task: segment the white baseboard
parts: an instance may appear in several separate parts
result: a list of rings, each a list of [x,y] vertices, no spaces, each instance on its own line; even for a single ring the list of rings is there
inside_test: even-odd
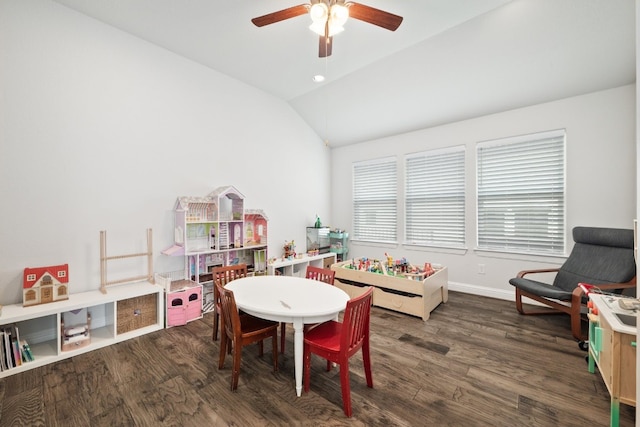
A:
[[[455,282],[450,281],[447,288],[452,291],[487,297],[509,301],[515,301],[515,288],[505,290],[492,288],[481,286]],[[525,297],[522,301],[526,304],[544,306],[545,305]]]
[[[514,289],[504,290],[475,285],[472,285],[464,283],[453,282],[449,281],[448,288],[449,290],[459,292],[476,295],[499,299],[511,301],[515,301],[515,293]]]

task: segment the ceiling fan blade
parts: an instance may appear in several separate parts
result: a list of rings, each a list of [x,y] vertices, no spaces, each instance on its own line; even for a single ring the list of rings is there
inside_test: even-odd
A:
[[[251,19],[251,21],[258,27],[260,27],[271,24],[302,15],[308,13],[309,9],[309,4],[302,4],[295,6],[289,8]]]
[[[332,52],[333,37],[330,37],[320,36],[319,41],[319,57],[322,58],[326,57],[331,56]]]
[[[357,3],[350,3],[349,8],[349,17],[363,21],[386,29],[394,32],[400,25],[402,23],[403,17],[368,6]]]

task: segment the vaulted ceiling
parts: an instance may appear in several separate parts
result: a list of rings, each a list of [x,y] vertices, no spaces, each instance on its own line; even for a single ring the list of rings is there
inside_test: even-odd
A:
[[[352,18],[347,22],[344,31],[333,38],[333,54],[327,58],[318,58],[318,37],[308,29],[310,18],[305,15],[259,28],[250,23],[252,18],[300,4],[298,0],[53,0],[70,8],[265,91],[289,103],[323,140],[333,147],[355,143],[628,84],[635,82],[635,4],[633,0],[427,0],[364,0],[360,3],[403,16],[404,20],[395,33]],[[327,77],[323,83],[314,83],[311,78],[319,73]]]

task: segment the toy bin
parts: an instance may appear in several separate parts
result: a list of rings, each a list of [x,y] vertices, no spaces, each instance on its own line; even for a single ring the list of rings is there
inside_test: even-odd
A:
[[[117,301],[117,334],[121,334],[152,325],[157,324],[158,320],[158,303],[157,294],[146,295]]]
[[[182,281],[188,282],[184,288],[167,292],[166,299],[166,305],[167,309],[166,324],[167,327],[180,326],[202,317],[202,286],[192,281]]]

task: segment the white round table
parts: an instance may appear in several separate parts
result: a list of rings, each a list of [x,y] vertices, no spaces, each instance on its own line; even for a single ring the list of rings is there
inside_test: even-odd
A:
[[[301,396],[302,386],[303,350],[303,334],[304,324],[313,324],[335,319],[340,312],[344,310],[349,299],[348,294],[339,288],[325,283],[309,279],[290,276],[254,276],[231,281],[225,287],[233,291],[238,308],[254,316],[269,320],[280,322],[292,323],[294,328],[294,353],[296,390],[297,396]]]

